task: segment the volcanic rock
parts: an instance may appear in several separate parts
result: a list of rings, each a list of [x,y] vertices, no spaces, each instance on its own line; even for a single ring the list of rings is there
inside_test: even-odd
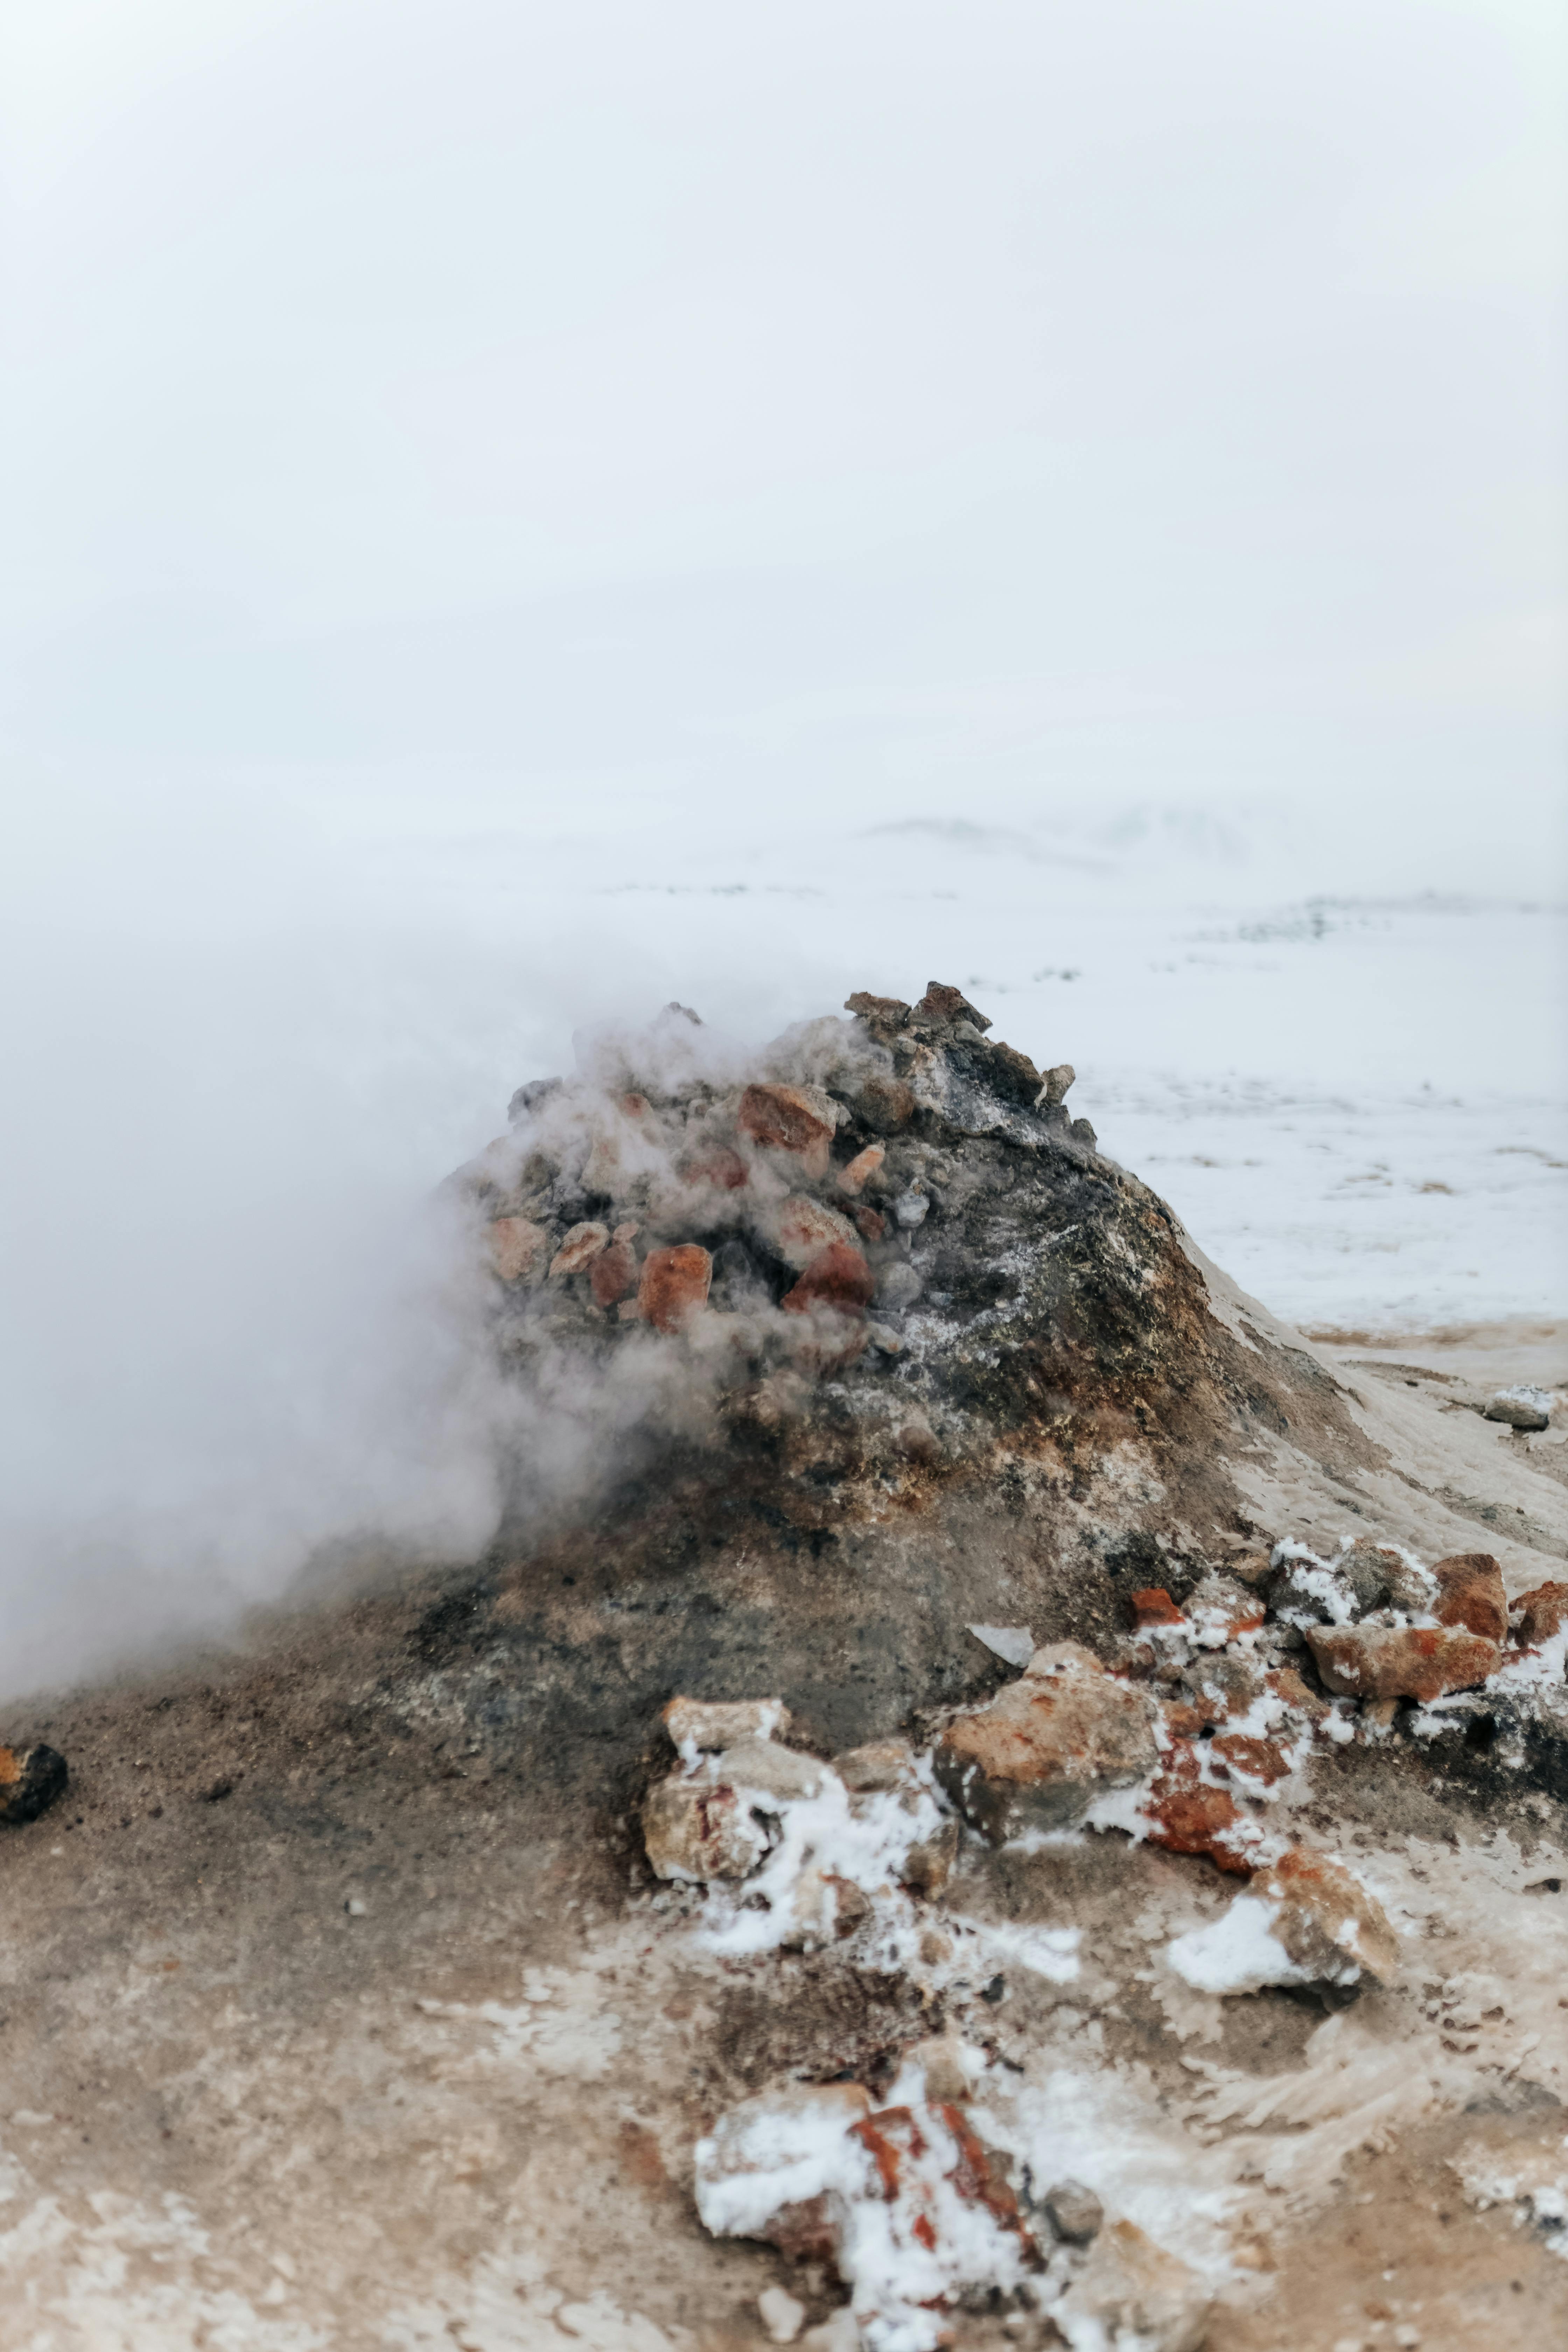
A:
[[[1308,1630],[1307,1638],[1324,1685],[1337,1695],[1372,1699],[1411,1698],[1426,1701],[1480,1684],[1496,1672],[1501,1660],[1499,1643],[1460,1627],[1419,1627],[1360,1624]]]
[[[1103,2224],[1104,2215],[1100,2199],[1082,2183],[1069,2179],[1054,2183],[1038,2200],[1039,2210],[1045,2214],[1056,2236],[1064,2242],[1080,2246],[1089,2244],[1098,2234]]]
[[[33,1821],[53,1805],[68,1786],[68,1770],[65,1758],[45,1744],[38,1744],[20,1752],[8,1747],[0,1747],[0,1823],[20,1825]]]
[[[1271,1930],[1295,1964],[1311,1979],[1331,1982],[1352,1981],[1358,1971],[1385,1983],[1397,1974],[1400,1958],[1398,1940],[1380,1904],[1341,1863],[1297,1845],[1252,1879],[1248,1893],[1275,1910]]]
[[[1443,1625],[1464,1628],[1486,1641],[1501,1645],[1508,1636],[1508,1606],[1500,1563],[1489,1553],[1468,1553],[1440,1559],[1430,1571],[1438,1590],[1434,1613]]]
[[[551,1279],[572,1276],[584,1270],[610,1245],[609,1229],[597,1222],[586,1222],[571,1228],[552,1259],[549,1269]]]
[[[696,1244],[682,1244],[651,1251],[644,1261],[637,1293],[637,1307],[642,1318],[662,1332],[679,1331],[705,1305],[710,1286],[712,1261],[709,1251]]]
[[[781,1700],[772,1698],[753,1701],[704,1701],[677,1696],[662,1710],[662,1719],[672,1743],[684,1751],[721,1751],[735,1744],[787,1736],[791,1727],[788,1712]]]
[[[642,1806],[641,1821],[647,1858],[658,1877],[696,1883],[744,1879],[762,1861],[769,1849],[769,1835],[733,1785],[710,1766],[695,1775],[673,1774],[650,1790]]]
[[[1568,1582],[1548,1581],[1524,1593],[1514,1605],[1519,1616],[1518,1633],[1525,1643],[1539,1644],[1553,1639],[1568,1622]]]
[[[492,1222],[489,1228],[489,1239],[494,1270],[502,1282],[515,1282],[531,1274],[549,1245],[550,1234],[539,1226],[521,1217],[502,1217]]]
[[[1138,2346],[1138,2352],[1200,2352],[1207,2329],[1212,2297],[1198,2275],[1178,2258],[1160,2248],[1130,2220],[1120,2219],[1100,2231],[1086,2266],[1058,2307],[1069,2344]]]
[[[1158,1763],[1151,1701],[1140,1687],[1111,1678],[1091,1653],[1070,1641],[1040,1650],[1021,1679],[1006,1687],[988,1706],[953,1718],[938,1742],[933,1759],[938,1778],[973,1824],[995,1844],[1030,1826],[1062,1828],[1079,1819],[1098,1796],[1142,1780]]]
[[[1485,1408],[1484,1417],[1491,1421],[1503,1423],[1523,1432],[1541,1432],[1549,1428],[1552,1401],[1551,1392],[1532,1385],[1525,1384],[1494,1392]]]

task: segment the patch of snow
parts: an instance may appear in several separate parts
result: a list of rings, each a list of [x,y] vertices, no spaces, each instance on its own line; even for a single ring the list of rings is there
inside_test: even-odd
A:
[[[1307,1975],[1290,1958],[1272,1932],[1279,1909],[1249,1895],[1241,1895],[1219,1919],[1174,1939],[1166,1949],[1166,1963],[1193,1989],[1217,1996],[1256,1992],[1266,1986],[1306,1982]]]

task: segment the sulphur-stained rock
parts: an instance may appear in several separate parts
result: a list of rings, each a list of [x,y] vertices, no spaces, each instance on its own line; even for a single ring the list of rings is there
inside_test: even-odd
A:
[[[689,1244],[652,1250],[643,1263],[637,1302],[641,1318],[663,1332],[678,1331],[706,1305],[711,1277],[712,1261],[707,1249]]]
[[[1459,1627],[1402,1627],[1359,1624],[1307,1628],[1307,1639],[1324,1685],[1336,1695],[1373,1699],[1406,1697],[1425,1701],[1482,1683],[1498,1669],[1501,1655],[1499,1644]]]
[[[1097,1796],[1142,1780],[1158,1763],[1152,1702],[1142,1687],[1111,1678],[1090,1652],[1069,1641],[1037,1652],[1023,1677],[1002,1691],[988,1706],[953,1718],[937,1744],[933,1761],[938,1777],[967,1817],[992,1843],[1000,1843],[1029,1826],[1063,1827],[1079,1819]]]
[[[861,1255],[857,1231],[847,1216],[805,1194],[795,1194],[784,1201],[777,1213],[775,1231],[780,1254],[792,1267],[803,1272],[821,1252],[837,1243]]]
[[[68,1785],[68,1770],[65,1758],[47,1745],[39,1744],[22,1751],[0,1746],[0,1823],[20,1825],[35,1820],[57,1801]]]
[[[1087,2352],[1124,2344],[1143,2352],[1199,2352],[1207,2332],[1212,2298],[1206,2285],[1187,2264],[1155,2243],[1131,2221],[1122,2218],[1100,2230],[1088,2262],[1053,2314],[1068,2343]]]
[[[552,1279],[563,1278],[584,1271],[610,1244],[610,1230],[601,1223],[590,1222],[577,1224],[568,1232],[552,1261],[549,1271]]]
[[[541,1262],[549,1246],[550,1235],[544,1229],[522,1217],[506,1217],[496,1220],[488,1227],[488,1238],[494,1271],[503,1282],[518,1281],[529,1276]]]
[[[836,1127],[833,1101],[817,1088],[777,1084],[748,1085],[742,1096],[736,1120],[742,1133],[759,1146],[799,1156],[808,1173],[816,1178],[826,1173],[829,1147]]]
[[[1313,1979],[1332,1982],[1355,1981],[1361,1974],[1386,1983],[1397,1974],[1400,1962],[1399,1941],[1380,1904],[1341,1863],[1308,1848],[1297,1845],[1253,1878],[1247,1893],[1274,1910],[1271,1931],[1294,1963]]]
[[[1500,1644],[1508,1635],[1508,1605],[1500,1564],[1492,1555],[1476,1552],[1451,1556],[1434,1564],[1431,1573],[1438,1591],[1434,1612],[1441,1624],[1462,1627],[1487,1641]]]
[[[747,1701],[705,1701],[678,1695],[664,1706],[661,1718],[672,1742],[682,1750],[720,1751],[739,1742],[787,1738],[791,1726],[791,1718],[783,1700],[773,1698]]]
[[[886,1159],[885,1148],[879,1144],[868,1146],[857,1155],[840,1171],[837,1181],[839,1189],[847,1194],[858,1195],[867,1182],[882,1166]]]
[[[1540,1644],[1553,1639],[1568,1622],[1568,1582],[1548,1581],[1527,1592],[1514,1604],[1518,1616],[1518,1630],[1521,1640],[1529,1644]]]
[[[875,1278],[861,1250],[845,1243],[834,1242],[817,1253],[781,1303],[785,1312],[804,1313],[815,1307],[827,1307],[850,1315],[862,1315],[875,1295]]]
[[[642,1805],[641,1819],[647,1858],[658,1877],[699,1884],[743,1879],[762,1862],[769,1849],[769,1834],[736,1788],[709,1765],[695,1774],[673,1774],[650,1790]]]

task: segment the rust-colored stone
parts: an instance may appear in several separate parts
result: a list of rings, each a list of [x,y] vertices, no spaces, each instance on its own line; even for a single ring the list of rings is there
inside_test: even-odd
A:
[[[1079,1819],[1098,1794],[1141,1780],[1158,1762],[1151,1699],[1141,1686],[1108,1676],[1093,1654],[1070,1642],[1037,1653],[1028,1671],[984,1707],[955,1717],[937,1744],[933,1759],[938,1777],[973,1823],[995,1843],[1028,1826],[1065,1826]]]
[[[931,982],[921,1000],[912,1008],[911,1018],[936,1025],[947,1025],[967,1020],[983,1032],[992,1025],[990,1020],[973,1006],[956,987]]]
[[[509,1282],[523,1278],[532,1271],[550,1244],[548,1232],[528,1220],[515,1216],[495,1220],[488,1228],[488,1239],[493,1267],[500,1279]]]
[[[1397,1973],[1400,1957],[1398,1939],[1380,1905],[1341,1863],[1310,1849],[1297,1845],[1255,1876],[1249,1893],[1279,1907],[1269,1929],[1294,1962],[1315,1978],[1334,1981],[1354,1979],[1363,1971],[1385,1982]]]
[[[1268,1785],[1287,1776],[1291,1766],[1277,1743],[1262,1737],[1236,1733],[1224,1733],[1213,1738],[1212,1751],[1225,1765],[1247,1778]]]
[[[1568,1582],[1548,1581],[1521,1596],[1514,1605],[1519,1613],[1519,1635],[1525,1643],[1539,1644],[1553,1639],[1568,1621]]]
[[[1164,1588],[1146,1588],[1133,1592],[1130,1597],[1131,1621],[1135,1631],[1162,1626],[1180,1627],[1184,1622],[1182,1612]]]
[[[853,1316],[863,1314],[874,1293],[875,1279],[861,1252],[837,1241],[818,1253],[781,1303],[785,1312],[803,1313],[822,1305]]]
[[[784,1201],[779,1211],[775,1228],[779,1249],[787,1263],[801,1273],[824,1251],[835,1243],[847,1247],[858,1255],[855,1227],[842,1213],[805,1194],[794,1194]]]
[[[637,1285],[638,1277],[637,1260],[629,1241],[615,1240],[595,1259],[589,1270],[590,1289],[595,1303],[606,1311],[629,1294]]]
[[[1425,1701],[1480,1684],[1498,1669],[1501,1654],[1498,1644],[1462,1627],[1384,1627],[1363,1625],[1307,1628],[1307,1638],[1324,1685],[1333,1693],[1373,1700],[1405,1697]]]
[[[1301,1714],[1314,1724],[1321,1722],[1331,1712],[1328,1703],[1318,1694],[1310,1690],[1295,1668],[1284,1667],[1268,1672],[1264,1678],[1266,1686],[1289,1706]]]
[[[682,1161],[679,1172],[688,1184],[728,1191],[743,1189],[749,1183],[749,1172],[746,1164],[738,1152],[727,1146],[716,1145],[700,1156]]]
[[[840,1171],[837,1181],[839,1189],[847,1194],[858,1194],[869,1179],[885,1161],[886,1154],[883,1146],[872,1144],[853,1158]]]
[[[853,1222],[864,1239],[872,1243],[879,1243],[886,1237],[886,1220],[882,1213],[862,1203],[853,1211]]]
[[[910,1017],[911,1007],[903,1001],[858,991],[845,1001],[845,1009],[857,1016],[876,1033],[892,1033],[905,1026]]]
[[[650,1251],[643,1265],[637,1294],[637,1309],[642,1318],[663,1332],[677,1331],[706,1305],[710,1284],[712,1262],[708,1250],[690,1244]]]
[[[1198,1750],[1193,1742],[1178,1742],[1166,1755],[1163,1769],[1153,1782],[1143,1810],[1150,1842],[1174,1852],[1209,1856],[1224,1870],[1246,1874],[1252,1866],[1246,1853],[1250,1823],[1228,1790],[1205,1783],[1201,1777]]]
[[[1463,1627],[1482,1639],[1500,1644],[1506,1640],[1508,1628],[1507,1600],[1500,1564],[1492,1555],[1477,1552],[1448,1557],[1434,1564],[1432,1573],[1439,1591],[1434,1612],[1443,1625]]]
[[[828,1149],[836,1126],[826,1098],[795,1087],[781,1084],[753,1084],[744,1088],[738,1111],[738,1125],[754,1144],[800,1156],[812,1176],[826,1174]]]

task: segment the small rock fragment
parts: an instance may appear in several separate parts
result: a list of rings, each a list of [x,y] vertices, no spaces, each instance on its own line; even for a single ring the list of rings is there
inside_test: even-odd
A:
[[[693,1244],[652,1250],[643,1263],[636,1306],[641,1318],[663,1332],[677,1331],[706,1305],[710,1282],[712,1263],[709,1251]]]
[[[1553,1639],[1568,1622],[1568,1582],[1548,1581],[1522,1595],[1514,1605],[1519,1616],[1518,1633],[1521,1641],[1529,1644],[1537,1645]]]
[[[973,1006],[956,987],[931,982],[921,1001],[912,1008],[911,1019],[938,1026],[949,1026],[960,1021],[967,1021],[982,1033],[991,1027],[991,1021]]]
[[[818,1252],[781,1302],[785,1312],[803,1313],[821,1305],[845,1314],[860,1316],[870,1303],[876,1289],[875,1278],[861,1251],[849,1244],[836,1241]]]
[[[1078,1118],[1070,1122],[1070,1131],[1075,1140],[1087,1149],[1092,1150],[1097,1150],[1098,1142],[1097,1132],[1092,1124],[1087,1118]]]
[[[886,1220],[882,1213],[865,1204],[859,1204],[852,1213],[854,1224],[863,1240],[873,1243],[880,1243],[886,1236]]]
[[[1464,1628],[1484,1640],[1500,1644],[1507,1639],[1508,1606],[1500,1563],[1492,1555],[1476,1552],[1451,1556],[1434,1564],[1431,1573],[1438,1591],[1434,1612],[1441,1624]]]
[[[949,2105],[964,2105],[973,2095],[973,2078],[984,2069],[984,2053],[966,2045],[952,2030],[911,2043],[902,2053],[903,2063],[916,2064],[923,2074],[926,2101]]]
[[[900,1079],[876,1074],[865,1079],[855,1102],[864,1123],[879,1134],[895,1134],[910,1124],[916,1107],[916,1098],[910,1087]]]
[[[837,1180],[839,1190],[847,1194],[858,1195],[870,1178],[882,1165],[886,1157],[885,1149],[880,1144],[867,1147],[851,1160],[840,1172]]]
[[[1100,2200],[1086,2185],[1071,2179],[1055,2183],[1038,2201],[1057,2237],[1067,2243],[1082,2246],[1093,2241],[1102,2227],[1104,2217]]]
[[[658,1878],[696,1883],[743,1879],[762,1862],[769,1849],[768,1833],[733,1787],[709,1766],[696,1775],[673,1774],[651,1789],[643,1803],[641,1818],[647,1859]]]
[[[804,1193],[787,1197],[778,1211],[775,1229],[780,1254],[796,1272],[803,1272],[821,1252],[837,1242],[861,1256],[856,1229],[845,1215]]]
[[[904,1740],[891,1739],[864,1745],[833,1759],[833,1769],[847,1790],[856,1794],[910,1790],[918,1785],[918,1768],[914,1749]]]
[[[1397,1938],[1380,1904],[1341,1863],[1305,1847],[1295,1846],[1252,1880],[1248,1893],[1276,1909],[1272,1931],[1295,1963],[1311,1979],[1332,1982],[1352,1981],[1361,1972],[1385,1983],[1398,1972],[1400,1955]]]
[[[1173,1852],[1206,1855],[1223,1870],[1244,1874],[1249,1872],[1259,1832],[1227,1790],[1203,1778],[1202,1752],[1196,1741],[1179,1739],[1166,1751],[1162,1770],[1153,1780],[1142,1814],[1149,1842]]]
[[[991,1074],[1000,1091],[1023,1105],[1033,1106],[1044,1082],[1043,1076],[1026,1055],[1001,1041],[991,1044]]]
[[[1499,1644],[1459,1627],[1394,1627],[1362,1624],[1307,1628],[1307,1638],[1325,1687],[1338,1695],[1376,1699],[1407,1697],[1426,1701],[1483,1683],[1501,1664]]]
[[[600,1222],[581,1223],[570,1230],[552,1260],[549,1271],[551,1279],[563,1278],[582,1272],[610,1245],[609,1229]]]
[[[1117,2220],[1099,2232],[1088,2263],[1055,2312],[1068,2342],[1084,2346],[1137,2345],[1137,2352],[1200,2352],[1207,2328],[1212,2299],[1205,2284],[1186,2264],[1154,2243],[1131,2221]]]
[[[716,1145],[702,1155],[681,1161],[679,1172],[685,1182],[694,1187],[706,1187],[721,1191],[743,1190],[750,1182],[748,1167],[738,1152],[727,1146]]]
[[[964,1629],[989,1651],[1017,1669],[1026,1668],[1036,1653],[1037,1645],[1030,1629],[1024,1626],[1005,1626],[973,1623]]]
[[[878,1035],[890,1034],[903,1028],[909,1022],[911,1007],[903,1001],[858,991],[846,1001],[845,1009],[856,1015]]]
[[[500,1279],[510,1283],[522,1278],[531,1271],[549,1244],[549,1233],[529,1220],[518,1217],[507,1217],[495,1220],[487,1230],[493,1267]]]
[[[1072,1066],[1064,1063],[1047,1071],[1043,1077],[1040,1098],[1043,1106],[1054,1108],[1063,1103],[1076,1078],[1076,1072]]]
[[[947,1885],[957,1858],[959,1841],[959,1825],[955,1818],[948,1818],[929,1837],[910,1846],[902,1864],[900,1882],[907,1891],[931,1899],[941,1894]]]
[[[1099,1794],[1142,1780],[1158,1763],[1151,1700],[1142,1688],[1110,1677],[1092,1654],[1070,1641],[1037,1652],[1025,1675],[983,1707],[953,1718],[938,1742],[933,1759],[937,1776],[968,1818],[992,1843],[1000,1843],[1026,1826],[1063,1827],[1078,1820]]]
[[[752,1800],[769,1800],[780,1803],[817,1796],[825,1785],[827,1769],[816,1759],[777,1744],[766,1737],[742,1739],[725,1748],[716,1760],[715,1770]]]
[[[65,1758],[47,1745],[37,1744],[23,1751],[0,1746],[0,1823],[21,1825],[36,1819],[56,1802],[68,1785],[68,1770]]]
[[[1160,1628],[1184,1629],[1185,1617],[1164,1588],[1146,1588],[1131,1592],[1128,1603],[1134,1630],[1142,1632]]]
[[[637,1261],[630,1241],[616,1238],[595,1259],[589,1268],[590,1290],[595,1304],[606,1311],[625,1297],[636,1287],[638,1278]]]
[[[792,1718],[783,1701],[775,1698],[750,1701],[702,1701],[679,1695],[666,1704],[661,1718],[672,1742],[681,1750],[720,1751],[739,1742],[788,1737]]]
[[[837,1124],[832,1100],[819,1090],[780,1084],[753,1084],[743,1089],[737,1116],[739,1127],[755,1144],[799,1156],[814,1178],[827,1173],[828,1150]]]
[[[1263,1601],[1253,1592],[1227,1577],[1210,1573],[1187,1595],[1183,1612],[1191,1629],[1194,1640],[1203,1648],[1218,1649],[1264,1623],[1267,1613]]]
[[[923,1192],[912,1189],[900,1195],[894,1204],[894,1217],[901,1230],[912,1231],[924,1222],[931,1205],[929,1196]]]
[[[871,1903],[862,1888],[839,1874],[806,1867],[796,1877],[790,1895],[789,1916],[780,1937],[781,1948],[793,1951],[816,1950],[851,1936],[871,1913]]]
[[[909,1307],[920,1297],[923,1285],[919,1272],[905,1260],[897,1259],[880,1269],[877,1280],[876,1298],[888,1311],[897,1312]]]
[[[1553,1398],[1550,1391],[1531,1384],[1521,1384],[1496,1391],[1486,1405],[1484,1417],[1489,1420],[1506,1423],[1520,1431],[1537,1432],[1549,1428]]]

